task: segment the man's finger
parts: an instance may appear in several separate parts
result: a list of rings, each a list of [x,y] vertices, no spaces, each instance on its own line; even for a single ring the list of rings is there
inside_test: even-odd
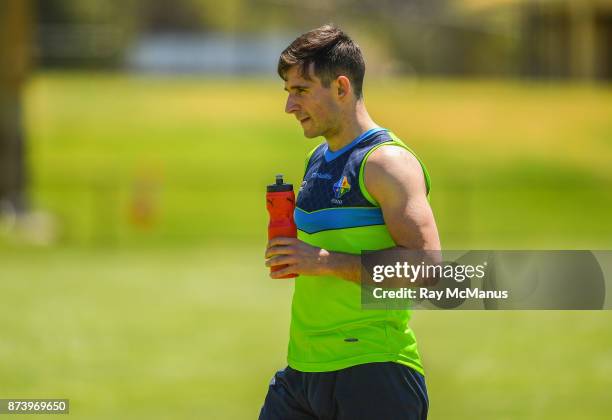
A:
[[[285,268],[276,271],[270,272],[270,277],[274,279],[276,279],[284,276],[290,274],[299,274],[297,271],[297,266],[295,265],[290,265]]]
[[[269,240],[267,248],[268,247],[269,248],[273,246],[284,245],[290,245],[294,244],[298,241],[296,238],[286,237],[277,237]]]
[[[283,255],[279,256],[278,256],[268,259],[265,264],[268,267],[276,266],[281,265],[294,264],[297,262],[295,257],[291,256]]]
[[[282,246],[278,245],[280,246],[275,246],[271,247],[266,250],[265,258],[269,258],[275,255],[290,255],[295,254],[296,250],[293,246]]]

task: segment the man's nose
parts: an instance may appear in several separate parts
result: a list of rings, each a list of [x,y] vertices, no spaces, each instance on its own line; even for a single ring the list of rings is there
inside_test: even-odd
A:
[[[285,112],[289,114],[296,112],[298,110],[298,106],[291,96],[289,96],[287,100],[285,108]]]

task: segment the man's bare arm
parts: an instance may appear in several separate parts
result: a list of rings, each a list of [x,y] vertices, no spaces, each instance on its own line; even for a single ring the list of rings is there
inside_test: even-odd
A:
[[[419,162],[409,151],[396,146],[382,146],[371,154],[365,166],[365,184],[368,191],[381,207],[385,222],[393,240],[399,248],[414,250],[440,250],[440,244],[437,229],[431,208],[427,199],[425,182],[423,172]],[[270,275],[275,279],[290,273],[313,275],[329,275],[360,283],[361,277],[360,256],[338,252],[330,252],[324,249],[314,247],[294,238],[275,238],[270,241],[266,250],[267,266],[287,264],[289,266]]]
[[[423,171],[419,162],[413,154],[398,146],[383,146],[373,152],[366,163],[364,176],[366,187],[370,193],[378,202],[382,210],[384,219],[390,233],[397,246],[412,250],[440,250],[440,243],[438,233],[433,214],[427,198],[426,186]]]

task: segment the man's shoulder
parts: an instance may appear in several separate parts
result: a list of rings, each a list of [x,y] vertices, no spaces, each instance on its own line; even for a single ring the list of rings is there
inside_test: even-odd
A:
[[[422,177],[422,168],[420,163],[416,157],[410,152],[404,148],[391,143],[382,145],[372,152],[365,164],[365,171],[372,176],[367,178],[374,180],[383,178],[386,179],[401,179],[407,176],[413,176]]]
[[[401,144],[393,142],[385,144],[373,151],[365,164],[364,184],[376,200],[377,196],[381,193],[393,194],[398,191],[407,189],[416,192],[423,191],[427,196],[430,184],[427,173],[419,160],[411,151]]]
[[[421,164],[415,155],[407,148],[403,142],[398,142],[393,139],[393,141],[382,143],[370,154],[366,162],[366,168],[369,169],[373,168],[387,172],[399,169],[398,166],[405,170],[406,169],[418,171],[421,171]]]
[[[323,142],[322,142],[318,144],[307,152],[306,157],[307,160],[309,160],[313,155],[322,150],[324,145],[326,144],[324,140]]]
[[[324,148],[325,142],[322,142],[309,151],[306,155],[305,161],[305,165],[304,169],[306,170],[308,167],[310,162],[312,161],[313,157],[317,157],[321,155],[322,155]]]

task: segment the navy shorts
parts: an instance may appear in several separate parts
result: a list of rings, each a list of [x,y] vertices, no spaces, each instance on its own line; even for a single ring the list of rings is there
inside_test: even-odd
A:
[[[404,365],[393,362],[380,362],[358,365],[336,371],[311,373],[298,371],[289,367],[276,373],[271,381],[265,401],[259,416],[259,420],[306,420],[321,419],[379,420],[392,419],[423,420],[427,418],[428,406],[428,397],[424,377],[414,370]]]

